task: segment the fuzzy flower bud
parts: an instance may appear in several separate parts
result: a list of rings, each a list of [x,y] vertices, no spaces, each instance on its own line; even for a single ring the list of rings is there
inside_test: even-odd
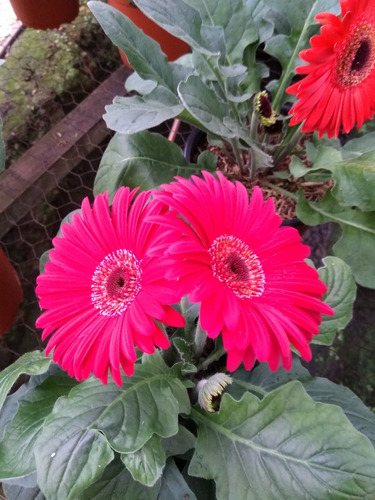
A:
[[[207,411],[211,413],[217,411],[220,398],[226,386],[232,383],[232,378],[224,373],[217,373],[212,376],[206,379],[200,380],[197,385],[198,397],[198,402],[201,407]]]

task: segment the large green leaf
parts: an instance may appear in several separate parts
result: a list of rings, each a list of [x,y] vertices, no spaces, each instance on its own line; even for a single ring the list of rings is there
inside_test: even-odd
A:
[[[183,476],[172,459],[169,459],[165,468],[163,474],[160,492],[157,500],[172,500],[176,499],[197,500],[197,498],[187,484]]]
[[[173,81],[171,68],[164,53],[160,50],[160,45],[151,38],[144,34],[142,30],[137,27],[123,14],[116,9],[102,2],[96,1],[89,1],[88,5],[107,35],[115,45],[124,51],[131,65],[144,80],[155,80],[158,84],[173,90]]]
[[[113,130],[125,134],[130,134],[149,129],[158,125],[169,119],[176,117],[184,109],[177,97],[168,89],[159,86],[149,93],[142,97],[138,96],[128,97],[116,97],[111,105],[106,106],[106,112],[104,118],[108,127]]]
[[[29,391],[22,397],[18,399],[19,407],[17,413],[7,427],[4,437],[0,444],[0,477],[3,481],[12,478],[27,476],[36,470],[33,448],[35,441],[39,434],[46,417],[50,414],[57,399],[62,396],[68,393],[78,382],[71,378],[64,372],[60,372],[49,377],[40,385]]]
[[[56,403],[52,413],[48,416],[34,447],[39,485],[46,496],[52,500],[73,499],[91,484],[98,480],[102,472],[114,456],[111,447],[122,453],[131,453],[138,450],[155,434],[165,438],[178,433],[178,416],[180,412],[189,413],[190,405],[186,389],[179,378],[177,368],[169,369],[159,355],[155,354],[151,356],[141,365],[136,365],[134,375],[130,378],[124,377],[122,389],[112,383],[104,386],[99,380],[91,378],[73,388],[68,396],[60,398]]]
[[[136,5],[150,18],[169,32],[188,43],[191,47],[209,54],[211,51],[205,39],[201,33],[202,21],[197,10],[192,7],[182,0],[135,0]]]
[[[355,206],[364,211],[375,211],[375,178],[374,153],[367,155],[363,155],[355,160],[332,166],[332,176],[336,184],[332,190],[333,196],[342,204],[346,206]]]
[[[157,500],[160,488],[160,480],[152,487],[148,487],[133,479],[129,471],[125,467],[119,459],[115,459],[105,469],[101,478],[76,497],[75,500],[123,500],[127,499],[132,500]]]
[[[272,0],[263,0],[264,4],[276,12],[281,16],[288,21],[290,28],[300,32],[306,29],[306,24],[311,25],[315,23],[314,18],[319,12],[334,12],[338,13],[339,7],[335,0],[279,0],[277,3]]]
[[[193,174],[199,174],[202,166],[194,164],[189,164],[185,159],[180,148],[175,144],[169,141],[163,136],[144,131],[130,136],[117,134],[112,138],[102,158],[94,186],[95,195],[108,190],[111,198],[120,186],[127,186],[134,188],[139,186],[142,191],[158,187],[162,183],[171,182],[176,175],[188,178]]]
[[[40,490],[38,486],[32,488],[28,488],[16,485],[10,485],[4,484],[3,487],[5,495],[7,500],[45,500],[45,496],[43,494]]]
[[[39,351],[34,351],[25,354],[11,365],[4,369],[0,374],[0,409],[1,409],[7,394],[21,374],[37,375],[45,373],[48,369],[51,363],[52,359],[45,356],[45,354]]]
[[[241,138],[247,142],[249,138],[245,131],[247,129],[238,122],[231,118],[229,105],[223,101],[219,99],[215,92],[205,85],[197,75],[192,75],[185,81],[180,83],[177,89],[181,100],[188,111],[202,124],[204,129],[208,130],[212,133],[221,137],[232,138],[236,137]]]
[[[223,41],[225,53],[225,60],[220,61],[227,65],[231,65],[243,62],[243,53],[246,47],[258,39],[258,31],[250,12],[242,0],[233,0],[224,3],[220,0],[186,0],[184,1],[199,11],[203,26],[206,30],[202,33],[209,33],[208,29],[214,27],[221,27],[223,34]],[[215,45],[218,39],[213,36],[210,45],[211,50],[215,52]]]
[[[351,390],[341,385],[338,385],[324,378],[314,378],[303,382],[304,387],[308,394],[316,401],[336,405],[342,408],[345,414],[355,428],[369,438],[375,448],[375,416],[374,412],[367,408],[360,398],[354,394]]]
[[[303,368],[299,359],[296,356],[293,361],[293,365],[291,370],[287,371],[282,368],[275,372],[271,371],[266,363],[259,364],[251,373],[243,369],[235,371],[233,384],[228,388],[228,392],[237,399],[241,398],[244,392],[249,391],[263,397],[272,391],[292,380],[297,380],[302,383],[307,393],[316,401],[336,405],[342,408],[346,416],[357,430],[366,435],[375,446],[375,414],[350,390],[342,385],[338,385],[324,378],[312,378],[307,370]]]
[[[190,414],[190,403],[186,389],[179,377],[181,367],[170,369],[164,362],[159,355],[154,354],[147,362],[137,366],[132,377],[124,382],[121,395],[114,400],[108,408],[101,413],[92,425],[105,434],[112,447],[120,453],[130,453],[138,450],[155,434],[161,437],[169,437],[178,433],[178,413]],[[184,382],[186,384],[190,387],[190,383]]]
[[[327,292],[324,297],[324,301],[333,308],[335,315],[331,316],[323,315],[323,319],[320,328],[319,335],[313,338],[312,342],[318,344],[331,345],[336,334],[341,331],[345,327],[352,317],[353,304],[356,296],[356,285],[350,268],[343,260],[330,256],[323,259],[324,266],[318,270],[320,279],[327,285]]]
[[[124,454],[121,455],[121,459],[135,480],[138,481],[147,486],[153,486],[161,476],[163,469],[165,465],[166,457],[165,453],[161,445],[161,441],[159,436],[154,435],[149,439],[145,445],[134,453]]]
[[[195,446],[196,440],[195,436],[184,426],[180,425],[179,430],[177,434],[168,438],[162,439],[161,443],[167,457],[172,456],[178,455],[182,455]]]
[[[299,382],[292,382],[272,392],[261,401],[251,393],[245,393],[240,401],[236,401],[226,394],[222,399],[220,412],[213,414],[208,414],[202,410],[193,408],[192,416],[198,424],[198,437],[197,446],[189,470],[192,475],[215,479],[218,500],[232,498],[238,500],[259,500],[267,491],[267,500],[286,498],[316,500],[335,500],[339,498],[362,499],[373,499],[375,494],[375,451],[368,439],[353,428],[339,407],[315,402],[307,394]]]
[[[374,257],[375,239],[375,212],[362,212],[354,207],[350,208],[341,206],[329,191],[321,202],[308,202],[304,197],[302,193],[298,193],[297,216],[305,223],[309,225],[316,225],[331,221],[338,223],[341,227],[342,231],[341,237],[333,247],[334,254],[345,261],[350,267],[357,282],[365,287],[371,288],[375,288],[375,261]]]

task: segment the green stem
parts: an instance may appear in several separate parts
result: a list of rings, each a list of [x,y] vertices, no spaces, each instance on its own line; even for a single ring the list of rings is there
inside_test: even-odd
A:
[[[278,186],[271,183],[272,182],[266,182],[265,180],[265,185],[266,185],[272,189],[281,193],[289,197],[295,201],[298,201],[298,197],[295,194],[288,191]]]
[[[203,371],[207,369],[210,364],[219,359],[226,353],[224,346],[220,345],[205,359],[200,363],[197,366],[197,371]]]
[[[295,64],[295,60],[305,42],[305,36],[313,16],[314,8],[316,3],[315,1],[313,6],[308,17],[307,18],[291,56],[289,62],[280,79],[278,88],[273,100],[273,108],[278,111],[280,110],[285,92],[287,85],[289,85],[289,76],[293,69]]]
[[[196,357],[196,359],[199,359],[202,355],[207,338],[207,334],[205,330],[202,329],[199,319],[196,329],[194,340],[194,353]]]
[[[301,132],[302,124],[298,125],[300,126],[294,127],[290,127],[287,134],[282,143],[276,150],[273,156],[274,163],[275,167],[287,156],[292,153],[292,152],[304,134]]]

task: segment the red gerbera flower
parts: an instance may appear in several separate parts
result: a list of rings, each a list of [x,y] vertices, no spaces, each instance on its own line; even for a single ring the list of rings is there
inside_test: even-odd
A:
[[[323,25],[319,34],[311,38],[311,48],[300,52],[300,57],[309,64],[296,68],[297,72],[306,76],[301,80],[288,88],[287,92],[296,95],[299,100],[290,110],[290,114],[294,114],[290,121],[290,126],[305,120],[301,131],[306,132],[319,131],[319,138],[326,132],[329,138],[338,135],[341,127],[346,134],[357,124],[358,128],[362,126],[363,122],[373,116],[375,109],[375,0],[340,0],[342,19],[330,13],[321,13],[314,18]]]
[[[313,335],[318,334],[322,313],[333,315],[332,309],[320,300],[327,287],[319,280],[317,272],[303,261],[309,255],[309,248],[303,244],[296,229],[289,227],[279,227],[282,219],[275,212],[274,203],[270,198],[264,203],[262,191],[255,186],[250,204],[246,188],[239,182],[233,183],[217,172],[218,179],[203,171],[204,180],[195,176],[190,180],[177,178],[177,182],[161,186],[165,191],[157,191],[154,196],[175,210],[163,215],[162,222],[184,232],[184,236],[169,247],[170,254],[176,258],[176,265],[170,268],[170,276],[179,279],[189,292],[189,300],[200,304],[200,323],[210,338],[215,338],[221,332],[225,349],[228,353],[227,368],[233,372],[243,360],[247,369],[251,368],[256,358],[260,361],[267,361],[272,370],[277,370],[281,358],[284,367],[290,370],[292,361],[290,343],[294,346],[306,360],[312,359],[309,344]],[[176,210],[183,218],[176,216]]]
[[[114,197],[111,215],[109,211],[107,194],[97,196],[91,208],[87,198],[83,201],[81,213],[73,216],[71,224],[62,225],[62,237],[53,238],[54,249],[50,253],[50,260],[37,280],[37,291],[41,308],[47,309],[38,319],[36,325],[44,329],[42,339],[52,334],[46,349],[47,355],[54,348],[53,359],[78,380],[86,379],[92,371],[103,383],[107,383],[109,368],[116,384],[121,385],[121,366],[128,376],[133,373],[136,356],[134,344],[145,353],[153,353],[155,345],[166,349],[170,343],[153,319],[175,326],[184,326],[184,319],[169,305],[178,302],[181,297],[177,287],[165,279],[165,269],[161,263],[164,247],[169,244],[171,235],[155,223],[147,222],[146,218],[160,214],[161,205],[156,202],[148,203],[149,193],[142,193],[133,201],[136,190],[130,192],[128,188],[121,188]]]

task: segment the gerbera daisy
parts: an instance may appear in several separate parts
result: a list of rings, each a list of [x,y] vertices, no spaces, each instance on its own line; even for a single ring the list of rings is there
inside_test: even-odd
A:
[[[364,121],[372,117],[375,111],[375,0],[340,0],[341,10],[341,18],[330,13],[320,13],[315,18],[322,26],[320,34],[311,38],[311,48],[300,52],[300,57],[309,64],[296,68],[297,73],[307,76],[288,88],[286,92],[297,95],[298,101],[289,112],[294,115],[290,121],[290,126],[304,121],[302,132],[319,131],[319,138],[326,132],[329,138],[338,136],[341,126],[344,133],[348,133],[354,126],[361,127]]]
[[[47,355],[54,348],[53,359],[79,381],[85,379],[92,373],[106,384],[109,369],[116,384],[121,385],[121,367],[128,376],[133,373],[136,356],[135,345],[144,352],[151,354],[156,346],[166,349],[169,345],[168,339],[161,331],[155,320],[174,326],[184,326],[184,319],[169,305],[178,302],[182,296],[173,282],[165,280],[165,268],[162,264],[162,255],[171,235],[155,223],[147,222],[146,218],[160,214],[161,205],[149,200],[149,193],[142,193],[134,200],[136,190],[121,188],[115,195],[110,214],[107,194],[97,196],[91,208],[87,198],[83,201],[81,211],[73,216],[71,224],[65,223],[62,227],[62,236],[53,239],[54,248],[50,253],[50,260],[45,267],[45,272],[38,277],[36,290],[41,308],[46,309],[38,319],[36,325],[44,329],[42,335],[43,340],[51,334],[46,351]]]
[[[323,314],[333,315],[332,309],[321,300],[326,288],[325,284],[318,279],[318,273],[303,260],[309,255],[309,248],[302,244],[298,231],[290,227],[279,227],[282,219],[275,212],[274,203],[270,198],[264,203],[262,192],[258,187],[254,188],[250,203],[246,189],[240,182],[232,183],[218,171],[218,180],[211,173],[203,172],[204,179],[194,176],[189,180],[177,178],[177,182],[162,186],[163,191],[155,191],[155,197],[173,209],[160,220],[185,233],[183,238],[169,246],[169,252],[176,260],[176,265],[170,268],[170,277],[178,278],[189,293],[190,302],[200,303],[200,323],[211,339],[217,337],[221,332],[224,346],[227,352],[227,368],[233,372],[243,360],[246,369],[250,369],[256,359],[269,364],[271,370],[277,370],[281,359],[283,367],[290,370],[292,361],[290,343],[297,349],[305,360],[312,359],[309,344],[313,335],[317,335]]]

